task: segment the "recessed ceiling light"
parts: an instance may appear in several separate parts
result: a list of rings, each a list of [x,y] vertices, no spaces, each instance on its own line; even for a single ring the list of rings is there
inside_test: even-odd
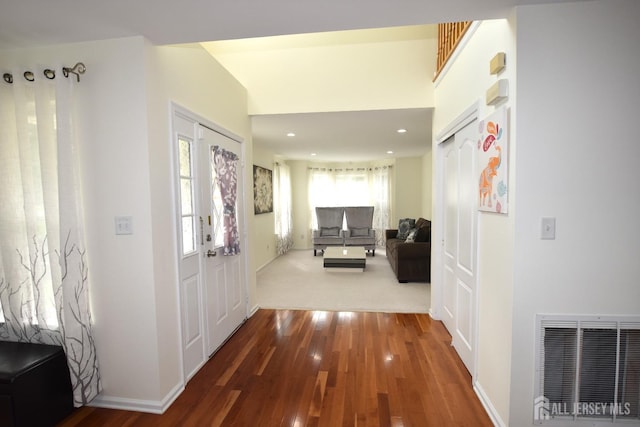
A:
[[[295,135],[295,133],[291,132],[287,133],[287,136],[290,137],[294,137]]]
[[[398,129],[397,132],[400,133],[406,133],[407,131],[406,129],[402,128],[400,129]]]
[[[385,153],[389,154],[393,154],[393,151],[388,151]]]
[[[314,153],[309,154],[312,156],[316,156],[318,154]]]

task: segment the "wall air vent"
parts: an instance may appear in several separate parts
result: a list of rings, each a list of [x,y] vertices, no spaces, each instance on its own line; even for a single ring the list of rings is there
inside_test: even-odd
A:
[[[637,425],[640,421],[640,316],[627,317],[605,316],[563,316],[537,315],[536,320],[537,329],[536,376],[533,418],[536,424],[551,425],[595,425],[602,426]]]

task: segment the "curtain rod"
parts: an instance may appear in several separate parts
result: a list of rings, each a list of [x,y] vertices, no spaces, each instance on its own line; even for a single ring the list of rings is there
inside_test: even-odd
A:
[[[390,169],[394,166],[391,164],[387,165],[366,166],[358,167],[308,167],[308,170],[319,171],[341,172],[346,171],[369,171],[381,169]]]
[[[86,67],[82,62],[78,62],[72,67],[63,67],[62,69],[64,77],[68,78],[70,73],[76,76],[78,83],[80,80],[80,75],[85,73]],[[48,68],[43,71],[43,75],[48,79],[51,80],[55,78],[55,70],[54,70]],[[24,78],[29,81],[35,81],[35,74],[31,71],[26,71],[22,74]],[[10,73],[4,73],[3,78],[6,83],[13,84],[13,75]]]

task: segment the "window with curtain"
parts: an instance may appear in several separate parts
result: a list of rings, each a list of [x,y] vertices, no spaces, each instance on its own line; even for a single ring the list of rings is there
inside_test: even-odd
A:
[[[60,71],[56,78],[51,70],[39,70],[22,79],[23,70],[15,70],[11,75],[18,76],[12,81],[0,82],[0,178],[2,184],[2,202],[0,206],[0,340],[59,345],[65,350],[74,392],[74,404],[79,406],[91,401],[101,390],[100,378],[89,304],[89,276],[86,259],[79,180],[77,149],[74,128],[74,101],[75,79],[65,79]]]
[[[309,169],[309,196],[310,228],[314,229],[318,226],[315,214],[315,208],[325,206],[374,206],[373,226],[376,232],[377,245],[383,245],[384,235],[384,230],[389,228],[389,221],[391,217],[391,189],[392,165],[381,165],[375,166],[364,165],[360,166],[344,168],[340,167],[313,167]]]
[[[274,166],[274,187],[273,191],[274,201],[274,213],[277,255],[282,255],[289,251],[293,246],[292,202],[291,181],[290,170],[289,166],[283,163],[277,162]]]

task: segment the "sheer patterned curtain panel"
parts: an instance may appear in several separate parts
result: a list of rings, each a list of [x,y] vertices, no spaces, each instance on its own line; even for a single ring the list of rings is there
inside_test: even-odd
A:
[[[79,406],[90,401],[100,392],[101,388],[89,302],[89,280],[83,231],[82,206],[79,187],[77,149],[74,130],[73,106],[75,79],[64,79],[61,72],[56,78],[33,72],[31,81],[17,77],[12,83],[5,81],[0,82],[0,178],[2,185],[2,202],[0,206],[0,336],[1,340],[61,345],[66,353],[74,391],[75,406]],[[22,72],[14,72],[13,76],[21,76]]]
[[[292,212],[292,203],[291,180],[290,170],[289,166],[283,163],[277,162],[274,167],[274,211],[277,255],[282,255],[289,251],[294,245],[293,235]]]
[[[369,169],[370,188],[372,195],[372,204],[374,208],[373,227],[376,231],[376,246],[384,246],[385,234],[385,230],[389,228],[392,211],[391,204],[391,166],[377,166]]]
[[[236,212],[237,186],[237,168],[239,159],[237,155],[218,146],[214,146],[214,164],[219,184],[220,191],[223,203],[223,214],[224,232],[223,255],[227,256],[231,256],[240,254],[240,243]]]

